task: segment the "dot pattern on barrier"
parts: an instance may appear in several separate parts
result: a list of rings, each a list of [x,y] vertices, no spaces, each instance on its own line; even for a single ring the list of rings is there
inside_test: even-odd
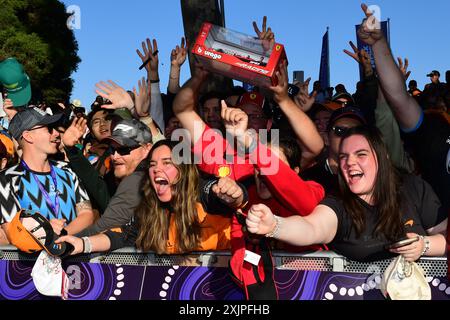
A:
[[[350,289],[343,287],[339,288],[336,284],[332,283],[329,285],[328,290],[324,295],[324,300],[334,300],[339,297],[339,298],[343,298],[346,296],[352,297],[357,296],[363,296],[364,292],[367,292],[371,290],[379,290],[382,279],[381,276],[378,275],[373,278],[369,278],[367,282],[362,285],[355,288],[350,288]],[[444,292],[448,296],[450,296],[450,287],[445,283],[441,282],[441,280],[437,278],[431,277],[425,277],[430,285],[436,287],[439,291]]]
[[[172,281],[172,279],[176,272],[179,268],[179,266],[175,265],[167,271],[168,275],[168,276],[165,277],[165,282],[162,284],[161,289],[162,289],[159,294],[161,298],[161,300],[167,300],[167,293],[170,288],[170,284]]]
[[[121,289],[124,287],[125,284],[124,279],[125,279],[125,275],[123,274],[124,270],[122,267],[122,264],[116,264],[117,269],[116,270],[116,274],[117,274],[116,278],[117,280],[116,284],[116,288],[113,293],[113,296],[110,297],[109,300],[116,300],[121,297],[122,291]]]

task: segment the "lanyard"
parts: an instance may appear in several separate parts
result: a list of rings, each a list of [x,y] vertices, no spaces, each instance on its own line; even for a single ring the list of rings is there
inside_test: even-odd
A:
[[[53,212],[56,219],[58,218],[60,205],[59,202],[59,192],[57,189],[57,181],[55,172],[52,165],[50,163],[51,177],[52,179],[54,184],[55,192],[55,203],[52,202],[48,193],[44,188],[44,187],[37,177],[30,169],[26,163],[22,160],[21,159],[21,163],[25,170],[29,171],[30,173],[33,177],[36,182],[46,201],[48,205],[51,209]]]

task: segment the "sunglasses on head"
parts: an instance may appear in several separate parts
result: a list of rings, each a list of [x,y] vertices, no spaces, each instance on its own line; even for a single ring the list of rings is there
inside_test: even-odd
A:
[[[351,128],[337,126],[333,126],[331,129],[334,133],[336,136],[341,137],[345,135],[349,130]]]

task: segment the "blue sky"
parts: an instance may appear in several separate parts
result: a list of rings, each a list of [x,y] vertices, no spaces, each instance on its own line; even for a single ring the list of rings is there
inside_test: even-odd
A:
[[[78,5],[81,10],[81,30],[74,30],[79,46],[79,55],[82,59],[77,72],[73,74],[75,85],[71,99],[80,99],[88,108],[96,96],[94,91],[96,82],[111,79],[128,89],[136,85],[139,78],[145,75],[144,71],[139,71],[140,60],[135,51],[140,45],[141,41],[148,37],[157,39],[159,47],[161,90],[165,93],[170,65],[170,52],[179,42],[184,33],[179,0],[154,1],[139,0],[117,1],[105,0],[62,0],[67,5]],[[256,21],[261,25],[263,15],[268,15],[268,24],[275,33],[277,42],[285,45],[288,57],[290,77],[293,70],[305,70],[305,78],[311,76],[313,80],[318,80],[322,37],[328,25],[330,29],[331,85],[343,83],[352,93],[359,78],[357,64],[341,50],[349,48],[348,40],[356,41],[355,26],[363,20],[363,14],[360,8],[361,1],[355,0],[332,1],[288,0],[265,1],[259,0],[225,0],[226,26],[231,29],[254,35],[252,21]],[[450,68],[450,43],[448,15],[450,11],[450,0],[419,1],[415,0],[378,0],[366,4],[380,6],[382,20],[391,19],[391,46],[395,56],[408,57],[410,62],[411,79],[417,79],[420,88],[429,82],[426,74],[435,69],[441,71],[441,80],[445,81],[444,72]],[[182,70],[182,83],[190,77],[189,67],[186,62]]]

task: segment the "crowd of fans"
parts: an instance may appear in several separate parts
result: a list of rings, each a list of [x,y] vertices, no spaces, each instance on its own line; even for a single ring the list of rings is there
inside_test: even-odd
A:
[[[446,252],[447,220],[450,208],[450,70],[445,73],[446,83],[440,82],[440,73],[434,69],[429,75],[431,82],[421,91],[414,80],[409,81],[408,60],[395,60],[381,30],[371,28],[365,21],[358,32],[359,39],[372,47],[376,65],[373,70],[368,54],[351,44],[353,51],[344,51],[362,67],[363,77],[353,95],[341,84],[333,88],[320,88],[320,82],[314,82],[313,91],[309,93],[309,82],[289,84],[286,61],[276,73],[277,85],[248,92],[237,86],[228,92],[204,92],[209,73],[198,62],[191,78],[180,88],[180,69],[185,63],[188,49],[184,40],[171,53],[171,66],[167,93],[161,94],[158,71],[159,55],[156,40],[146,40],[137,52],[147,71],[147,78],[140,79],[136,88],[128,92],[113,81],[97,83],[97,97],[88,114],[78,104],[51,106],[29,104],[29,81],[19,62],[13,58],[0,62],[0,77],[3,87],[4,109],[10,125],[0,131],[0,244],[15,243],[8,235],[8,225],[21,208],[38,211],[48,219],[60,240],[74,245],[73,254],[107,251],[129,246],[162,254],[177,254],[205,250],[232,250],[232,273],[243,285],[249,285],[242,250],[250,250],[263,255],[268,247],[294,252],[309,250],[333,250],[357,261],[374,261],[401,254],[410,262],[425,256],[443,256]],[[273,44],[276,38],[264,19],[262,31],[255,26],[258,37]],[[419,235],[419,240],[409,245],[389,250],[385,246],[405,237],[413,238]],[[289,94],[289,86],[298,86],[297,95]],[[20,88],[10,89],[13,82],[20,82]],[[371,15],[363,5],[367,18]]]

